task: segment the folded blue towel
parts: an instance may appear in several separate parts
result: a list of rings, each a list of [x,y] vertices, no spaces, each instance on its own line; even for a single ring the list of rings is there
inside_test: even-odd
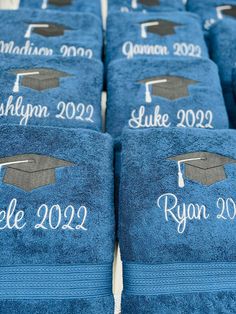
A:
[[[233,95],[232,86],[232,71],[235,66],[236,62],[236,31],[235,33],[236,25],[236,20],[231,19],[227,19],[220,22],[215,25],[211,29],[209,38],[210,42],[211,55],[213,60],[218,66],[224,94],[226,106],[229,114],[229,118],[232,126],[236,128],[236,108]]]
[[[208,51],[204,39],[199,19],[196,15],[190,13],[180,12],[171,13],[169,12],[164,12],[160,13],[150,13],[146,14],[138,13],[130,13],[126,14],[118,13],[108,15],[107,30],[107,48],[106,50],[107,64],[112,60],[122,58],[131,59],[135,57],[178,57],[188,57],[193,58],[208,57]]]
[[[219,20],[231,18],[236,18],[236,0],[212,0],[208,1],[204,0],[188,0],[187,5],[187,10],[188,10],[195,13],[199,15],[199,16],[202,20],[203,26],[206,31],[207,32],[211,27],[214,24]]]
[[[28,0],[21,0],[20,3],[20,8],[42,9],[45,10],[49,9],[50,10],[60,10],[66,12],[70,11],[86,13],[92,13],[96,15],[101,18],[101,1],[99,0],[88,1],[80,0],[40,0],[36,1]]]
[[[109,12],[116,12],[120,11],[120,12],[141,11],[147,12],[152,11],[160,11],[181,10],[185,10],[185,5],[184,7],[185,0],[108,0],[108,8]]]
[[[2,11],[0,25],[0,53],[17,54],[23,55],[44,56],[59,55],[65,57],[80,57],[101,59],[103,34],[101,20],[92,14],[86,13],[65,13],[58,11],[26,10],[21,10],[12,11]]]
[[[0,253],[0,305],[1,313],[7,314],[14,313],[22,314],[37,313],[63,314],[76,313],[81,314],[114,313],[112,290],[112,267],[114,244],[113,176],[113,147],[111,137],[95,131],[43,127],[0,126],[0,143],[1,147],[0,160],[1,169],[0,232],[1,246]]]
[[[0,124],[36,125],[45,126],[53,126],[75,128],[88,128],[100,131],[102,126],[101,117],[101,96],[103,84],[103,67],[101,62],[97,60],[91,60],[84,58],[78,58],[48,57],[16,56],[12,60],[12,56],[6,55],[0,58],[0,66],[1,70],[0,75]]]
[[[177,314],[234,313],[236,309],[236,258],[235,254],[236,242],[235,234],[236,230],[236,136],[235,130],[207,130],[170,128],[158,130],[127,130],[124,134],[122,140],[122,163],[119,222],[119,237],[124,270],[123,313],[128,314]]]
[[[108,68],[108,94],[107,117],[107,131],[114,137],[119,137],[124,127],[136,129],[142,128],[167,127],[228,128],[228,120],[223,98],[217,67],[214,63],[207,59],[168,59],[158,60],[140,59],[113,61]]]

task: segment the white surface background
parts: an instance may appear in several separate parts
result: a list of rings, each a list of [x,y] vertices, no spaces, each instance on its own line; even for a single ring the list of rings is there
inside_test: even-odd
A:
[[[115,296],[116,302],[116,307],[115,314],[116,314],[120,313],[120,305],[122,286],[122,263],[121,265],[119,250],[117,249],[115,253],[114,271],[113,280],[113,291]],[[18,8],[19,0],[0,0],[0,9],[16,9]],[[107,13],[107,0],[101,0],[102,4],[103,16],[104,29],[105,25]],[[103,93],[102,100],[102,107],[103,117],[105,121],[106,98],[106,95],[107,94]],[[89,0],[83,0],[86,1],[91,1]]]

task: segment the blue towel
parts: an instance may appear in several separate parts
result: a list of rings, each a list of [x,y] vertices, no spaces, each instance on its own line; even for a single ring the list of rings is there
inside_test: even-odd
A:
[[[204,0],[188,0],[187,5],[187,9],[190,11],[195,13],[199,15],[199,16],[202,20],[203,26],[206,32],[207,33],[212,26],[213,25],[219,20],[231,18],[236,18],[236,0],[212,0],[208,1]]]
[[[7,55],[0,58],[0,66],[1,70],[0,75],[0,124],[34,125],[76,128],[88,128],[100,131],[102,126],[101,117],[101,96],[103,84],[103,67],[100,61],[96,60],[91,60],[84,58],[42,57],[35,58],[31,56],[15,56],[13,60],[12,56]]]
[[[179,127],[190,128],[194,127],[203,128],[229,128],[228,120],[218,74],[218,70],[215,64],[207,59],[198,59],[194,60],[184,59],[168,59],[156,61],[148,59],[135,59],[131,60],[121,60],[110,63],[108,70],[108,85],[107,122],[107,131],[116,139],[115,150],[115,203],[118,208],[119,200],[120,162],[121,147],[120,142],[120,136],[124,128],[131,128],[136,130],[145,128],[174,127]],[[153,80],[158,81],[161,85],[149,85]]]
[[[65,57],[80,57],[101,59],[102,49],[102,42],[103,36],[101,20],[92,14],[86,13],[65,13],[58,11],[26,10],[22,10],[12,11],[2,11],[0,25],[0,53],[16,54],[37,56],[41,55],[44,56],[59,55]]]
[[[180,314],[187,313],[191,314],[222,313],[227,314],[234,313],[236,309],[236,258],[235,254],[236,242],[235,234],[236,230],[236,132],[232,130],[215,130],[181,129],[172,128],[157,130],[129,130],[124,133],[122,140],[122,165],[119,220],[119,235],[124,271],[123,313],[128,314]]]
[[[148,13],[150,14],[134,13],[124,14],[120,13],[116,13],[108,15],[107,30],[107,48],[106,50],[107,64],[112,60],[122,58],[131,59],[137,57],[153,57],[157,58],[170,57],[189,57],[191,58],[208,57],[208,53],[198,16],[189,13],[179,12],[172,13],[163,12],[161,13]]]
[[[0,234],[1,243],[0,256],[0,276],[1,280],[0,299],[0,305],[1,313],[8,314],[12,313],[25,314],[33,313],[68,314],[83,314],[114,313],[112,290],[112,267],[114,244],[113,176],[113,147],[111,137],[95,131],[43,127],[0,126],[0,143],[1,147],[0,160],[1,167]]]
[[[140,59],[113,61],[108,68],[108,94],[107,117],[107,131],[115,138],[120,136],[124,127],[128,127],[134,129],[156,127],[171,127],[228,128],[228,120],[216,65],[208,59],[168,59],[158,60]]]
[[[146,12],[153,11],[157,12],[160,11],[181,10],[185,10],[185,5],[184,7],[185,0],[108,0],[108,11],[111,12],[116,12],[120,11],[120,12],[141,11]]]
[[[212,27],[210,33],[210,41],[211,55],[213,60],[218,66],[225,99],[226,106],[228,111],[230,121],[232,126],[236,128],[236,108],[233,95],[232,88],[232,71],[235,66],[236,62],[236,35],[235,31],[236,27],[236,20],[229,19],[225,19]]]
[[[40,9],[47,10],[47,9],[52,10],[60,10],[66,12],[70,12],[70,11],[86,13],[92,13],[101,18],[101,1],[99,0],[86,1],[82,0],[39,0],[35,1],[29,0],[21,0],[20,4],[20,8]]]

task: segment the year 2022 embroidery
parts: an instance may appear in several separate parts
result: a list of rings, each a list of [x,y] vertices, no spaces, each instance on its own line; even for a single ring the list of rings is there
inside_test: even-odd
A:
[[[33,68],[29,69],[20,69],[12,70],[11,74],[15,76],[12,88],[14,95],[10,95],[5,103],[0,103],[0,117],[11,116],[19,117],[19,125],[27,125],[31,118],[46,119],[52,115],[47,105],[43,104],[38,104],[24,103],[24,97],[18,94],[26,88],[38,93],[42,93],[52,89],[59,88],[62,83],[61,80],[73,77],[71,74],[51,68]],[[59,101],[56,106],[57,111],[54,117],[57,119],[82,121],[92,123],[94,123],[94,105],[81,103]]]
[[[215,206],[215,211],[210,213],[206,205],[205,204],[180,202],[177,196],[172,193],[166,193],[157,198],[157,204],[158,208],[164,210],[165,222],[174,221],[177,225],[177,231],[181,234],[185,232],[188,221],[198,221],[207,220],[213,217],[218,220],[228,221],[236,219],[236,200],[232,199],[231,197],[227,198],[218,197],[212,205]],[[236,163],[236,160],[216,153],[204,152],[194,152],[171,157],[168,160],[177,162],[177,182],[178,188],[183,189],[185,188],[186,184],[190,184],[189,180],[201,185],[208,187],[217,183],[228,180],[224,167],[224,165]],[[183,165],[186,168],[183,170]]]
[[[124,56],[128,59],[132,59],[137,55],[154,55],[163,56],[174,55],[178,57],[191,57],[200,58],[202,55],[202,51],[200,46],[192,43],[180,42],[173,42],[172,47],[168,47],[163,44],[138,44],[131,41],[125,41],[122,47],[122,52]],[[161,19],[152,20],[144,21],[139,23],[140,29],[140,35],[143,40],[148,38],[153,35],[157,36],[160,38],[167,36],[171,36],[175,35],[179,28],[185,27],[185,25],[171,21]]]
[[[34,229],[39,230],[56,230],[83,231],[87,231],[86,222],[88,211],[87,206],[80,206],[77,208],[71,205],[69,205],[64,208],[57,204],[50,206],[43,204],[33,211],[38,220],[38,221],[33,227]],[[21,230],[27,227],[28,223],[26,219],[24,210],[17,209],[17,199],[12,199],[7,209],[5,210],[0,210],[0,230]],[[32,216],[31,219],[35,219]]]
[[[17,46],[13,40],[6,42],[0,39],[0,53],[11,54],[25,55],[44,56],[51,56],[55,54],[60,55],[63,57],[84,57],[90,59],[93,57],[93,53],[92,49],[87,48],[78,46],[69,46],[65,44],[61,45],[58,51],[55,52],[53,48],[45,47],[38,47],[32,42],[30,40],[33,35],[40,36],[47,38],[62,36],[64,36],[65,32],[73,30],[65,25],[54,23],[37,22],[27,23],[26,28],[27,26],[24,36],[25,40],[26,40],[23,46]]]
[[[172,120],[168,113],[163,113],[160,105],[152,106],[150,109],[148,105],[152,104],[154,96],[165,98],[171,102],[179,99],[190,96],[189,87],[197,84],[201,82],[178,76],[165,76],[163,75],[147,78],[136,82],[145,86],[145,98],[146,106],[142,105],[137,109],[134,109],[131,113],[131,117],[129,120],[129,127],[133,128],[164,127],[166,128],[174,125]],[[175,119],[179,122],[173,126],[180,127],[213,128],[213,114],[211,110],[204,111],[200,109],[192,110],[194,109],[184,109],[180,108],[176,113]],[[154,109],[150,114],[151,108]]]
[[[35,190],[56,184],[56,177],[55,173],[57,168],[72,167],[76,165],[74,163],[49,156],[34,154],[25,154],[8,157],[0,158],[0,169],[6,168],[3,178],[3,184],[6,185],[12,186],[25,192],[25,193],[29,193]],[[46,204],[41,204],[37,209],[33,210],[33,215],[36,217],[31,217],[31,220],[37,221],[34,226],[35,229],[52,230],[56,230],[60,229],[65,230],[80,230],[85,231],[87,230],[85,224],[88,211],[87,207],[83,205],[78,207],[73,206],[71,204],[63,208],[58,204],[50,206]],[[18,208],[18,203],[16,198],[13,198],[6,209],[0,209],[0,230],[13,229],[21,230],[25,228],[28,224],[24,210]]]

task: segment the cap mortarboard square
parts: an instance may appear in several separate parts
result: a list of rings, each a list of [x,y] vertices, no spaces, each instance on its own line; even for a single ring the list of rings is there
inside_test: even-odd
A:
[[[132,5],[131,5],[133,9],[136,9],[138,7],[138,3],[139,3],[146,6],[159,6],[160,4],[160,0],[130,0],[132,1]]]
[[[216,9],[218,18],[221,19],[223,19],[224,14],[225,15],[236,18],[236,5],[221,5],[223,6],[218,6]]]
[[[30,38],[32,33],[32,32],[43,36],[46,37],[55,37],[64,35],[65,30],[69,30],[69,28],[64,26],[64,25],[53,23],[43,22],[39,22],[41,23],[31,23],[29,24],[26,32],[24,37],[26,38]]]
[[[63,77],[67,77],[71,75],[70,74],[60,71],[48,68],[34,68],[32,69],[18,69],[13,71],[14,74],[16,74],[16,80],[13,88],[13,92],[19,92],[19,88],[20,84],[24,86],[38,91],[42,91],[48,89],[59,87],[59,79]]]
[[[185,177],[193,181],[199,182],[203,185],[209,186],[219,181],[223,181],[227,178],[225,172],[224,165],[227,164],[236,163],[236,160],[225,156],[214,153],[204,152],[193,152],[195,153],[190,153],[168,158],[168,160],[172,160],[178,162],[178,184],[180,188],[183,188],[185,185],[183,177],[183,173],[181,167],[183,163],[185,166],[185,174],[184,172]]]
[[[152,100],[152,95],[161,97],[166,98],[170,100],[175,100],[180,98],[189,96],[189,92],[188,89],[189,85],[191,85],[199,83],[198,81],[193,80],[182,77],[174,76],[157,76],[159,77],[154,77],[145,79],[140,81],[138,81],[138,83],[143,84],[145,84],[146,92],[145,91],[146,98],[146,102],[151,104]]]
[[[165,20],[160,19],[156,20],[141,22],[141,37],[143,38],[147,38],[147,33],[151,33],[156,34],[160,36],[163,36],[172,35],[176,33],[175,31],[175,27],[179,26],[183,26],[183,24],[181,24],[166,20]]]
[[[43,0],[41,8],[43,9],[47,9],[48,5],[49,4],[57,6],[62,6],[60,7],[64,6],[69,5],[72,3],[72,0]]]
[[[6,171],[4,177],[3,182],[20,188],[25,191],[29,192],[37,188],[55,183],[55,172],[56,168],[73,166],[76,164],[66,161],[57,159],[53,157],[35,154],[24,154],[4,158],[0,158],[0,167],[6,167]]]

